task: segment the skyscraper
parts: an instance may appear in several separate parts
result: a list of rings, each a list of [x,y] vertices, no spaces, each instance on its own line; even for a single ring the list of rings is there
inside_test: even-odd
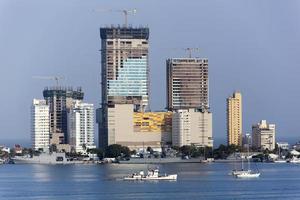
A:
[[[109,107],[115,104],[134,104],[137,111],[143,111],[148,107],[149,81],[148,50],[149,29],[144,27],[140,28],[124,27],[109,27],[100,29],[101,44],[102,83],[102,107],[108,106]]]
[[[227,144],[229,145],[233,144],[238,146],[242,146],[242,96],[240,92],[234,92],[233,95],[228,98],[227,99]]]
[[[49,150],[50,135],[50,131],[49,122],[50,122],[49,117],[49,106],[47,105],[45,100],[33,99],[32,105],[31,108],[31,136],[32,148],[35,150],[43,149],[45,151]]]
[[[71,88],[54,87],[52,88],[45,88],[43,92],[43,94],[44,98],[49,106],[50,120],[50,139],[52,139],[53,134],[55,134],[59,135],[61,143],[68,143],[67,128],[67,113],[68,109],[70,109],[72,105],[74,100],[83,100],[84,94],[80,88],[79,87],[76,91]]]
[[[174,58],[172,59],[168,59],[166,65],[167,63],[167,108],[170,110],[185,109],[194,108],[203,109],[201,108],[209,109],[209,100],[208,65],[208,59],[192,58]]]
[[[97,109],[97,122],[99,126],[99,146],[104,147],[108,145],[108,108],[113,108],[117,104],[133,104],[134,108],[134,111],[140,111],[142,112],[146,110],[149,104],[149,76],[148,53],[148,49],[149,29],[145,27],[136,28],[130,27],[117,27],[111,26],[113,27],[100,28],[101,46],[101,67],[102,105],[100,109]]]

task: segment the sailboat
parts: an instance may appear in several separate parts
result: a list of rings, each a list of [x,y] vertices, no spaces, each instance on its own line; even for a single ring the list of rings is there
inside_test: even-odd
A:
[[[248,154],[247,158],[248,162],[248,170],[242,171],[236,174],[235,177],[238,178],[256,178],[260,176],[260,174],[257,170],[257,172],[250,169],[250,165],[249,150],[249,144],[248,146]]]
[[[278,155],[278,159],[274,160],[275,163],[286,163],[286,160],[282,159],[280,150],[280,146],[278,149],[279,150]]]
[[[242,162],[242,166],[241,170],[237,170],[236,167],[236,162],[237,158],[235,153],[234,152],[235,160],[235,169],[231,171],[231,175],[236,176],[238,174],[240,174],[244,172],[244,169],[243,158],[241,158]]]

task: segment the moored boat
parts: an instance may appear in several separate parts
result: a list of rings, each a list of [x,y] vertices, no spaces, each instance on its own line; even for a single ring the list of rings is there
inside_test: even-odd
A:
[[[140,171],[139,173],[135,173],[131,175],[124,177],[123,180],[177,180],[177,174],[170,174],[172,175],[162,174],[164,175],[159,174],[159,170],[157,169],[153,169],[155,170],[149,169],[146,176],[144,173],[144,171]]]
[[[246,170],[248,171],[245,171],[235,175],[237,178],[257,178],[261,175],[260,174],[259,172],[255,172],[251,170]]]
[[[46,153],[43,153],[38,156],[34,156],[30,157],[29,156],[25,157],[17,156],[11,159],[13,160],[15,164],[73,164],[77,163],[76,161],[72,161],[68,158],[66,157],[65,153],[55,153],[55,152],[50,154]]]
[[[288,161],[291,163],[300,163],[300,158],[299,158],[295,156],[294,156]]]

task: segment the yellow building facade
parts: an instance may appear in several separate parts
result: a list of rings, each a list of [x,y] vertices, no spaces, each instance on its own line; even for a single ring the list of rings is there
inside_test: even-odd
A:
[[[234,92],[233,95],[228,98],[227,99],[227,144],[229,145],[233,144],[238,146],[242,146],[242,96],[240,92]]]
[[[134,132],[159,132],[157,133],[166,132],[171,132],[172,130],[172,112],[135,112],[133,122],[134,120]]]

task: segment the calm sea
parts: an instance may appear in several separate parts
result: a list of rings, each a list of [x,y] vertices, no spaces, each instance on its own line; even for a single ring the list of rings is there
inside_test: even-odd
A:
[[[228,175],[229,171],[234,168],[234,164],[222,163],[200,164],[169,164],[159,165],[160,171],[168,173],[178,173],[178,180],[174,182],[138,182],[130,182],[122,181],[121,178],[126,175],[143,169],[147,169],[148,165],[120,165],[116,164],[108,165],[68,165],[64,166],[56,165],[51,166],[47,165],[4,165],[0,166],[0,199],[10,200],[11,199],[48,199],[46,200],[69,199],[73,200],[80,199],[165,199],[171,200],[176,199],[271,199],[300,199],[300,165],[287,163],[283,164],[259,163],[258,166],[262,174],[260,178],[249,180],[240,180]]]

